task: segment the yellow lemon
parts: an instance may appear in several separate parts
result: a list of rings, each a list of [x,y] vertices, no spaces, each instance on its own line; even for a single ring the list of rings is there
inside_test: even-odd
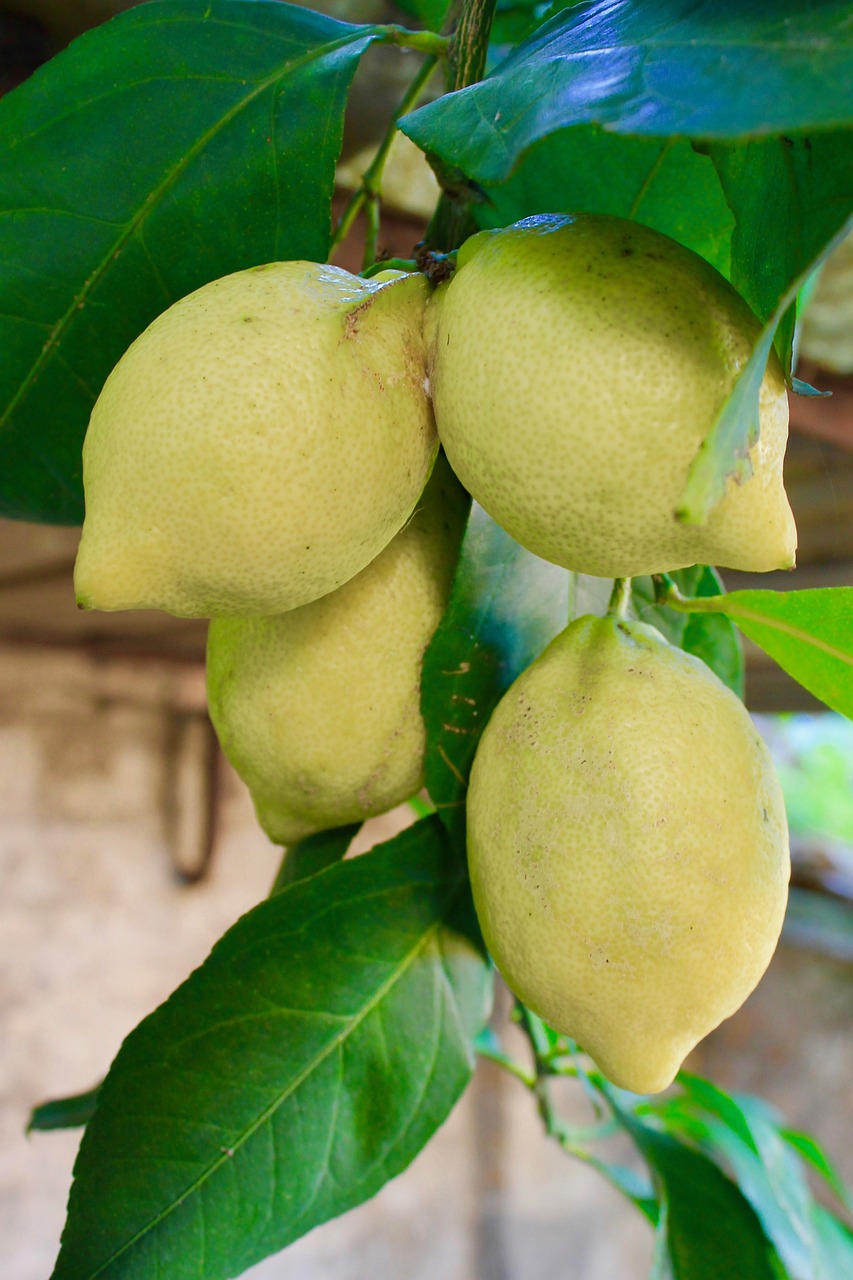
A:
[[[376,560],[343,587],[321,599],[280,616],[213,620],[208,645],[208,698],[211,717],[226,755],[250,789],[261,825],[273,841],[287,845],[311,833],[380,814],[414,794],[423,784],[425,731],[420,709],[420,677],[424,651],[445,609],[466,512],[458,484],[443,458],[439,460],[413,519]]]
[[[341,269],[305,262],[283,262],[243,271],[208,284],[169,308],[134,342],[107,381],[93,412],[83,451],[86,515],[74,578],[79,604],[104,609],[156,607],[181,616],[251,615],[284,612],[335,590],[373,560],[408,519],[428,477],[438,446],[425,386],[422,322],[428,287],[422,276],[389,273],[381,280],[364,281]]]
[[[571,624],[513,684],[492,716],[477,750],[468,797],[468,840],[472,888],[484,937],[503,976],[516,994],[551,1024],[580,1043],[615,1084],[641,1093],[665,1089],[694,1045],[740,1006],[764,973],[778,940],[786,904],[789,863],[786,810],[769,754],[742,704],[701,661],[669,645],[655,630],[643,624],[585,617]]]
[[[457,474],[479,503],[517,540],[536,554],[584,574],[619,577],[652,573],[704,562],[757,572],[793,565],[797,533],[781,480],[789,416],[781,366],[771,357],[761,389],[761,436],[752,451],[753,476],[739,486],[733,480],[704,527],[686,525],[675,519],[691,464],[752,349],[760,326],[741,298],[712,266],[669,238],[631,221],[605,215],[531,218],[508,229],[474,235],[460,250],[456,275],[434,297],[429,318],[431,383],[439,435]]]

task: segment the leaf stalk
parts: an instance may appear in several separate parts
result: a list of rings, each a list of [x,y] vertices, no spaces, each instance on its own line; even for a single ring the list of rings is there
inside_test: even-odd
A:
[[[462,0],[456,30],[450,38],[449,59],[449,88],[454,91],[465,88],[483,78],[492,24],[497,0]],[[458,248],[476,229],[465,197],[445,191],[440,199],[425,236],[426,244],[446,251]]]
[[[367,220],[363,261],[363,273],[375,264],[380,223],[381,188],[385,165],[397,132],[397,120],[415,106],[437,63],[437,55],[430,55],[424,61],[418,72],[409,85],[394,114],[371,162],[362,176],[360,185],[350,199],[339,220],[332,238],[330,249],[330,257],[346,237],[360,212],[364,209]]]

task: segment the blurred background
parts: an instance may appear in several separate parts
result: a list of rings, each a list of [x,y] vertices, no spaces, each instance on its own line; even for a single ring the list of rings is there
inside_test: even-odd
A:
[[[75,607],[70,579],[79,531],[0,521],[0,1192],[0,1263],[14,1280],[43,1280],[54,1261],[79,1133],[23,1134],[31,1107],[46,1098],[84,1091],[98,1082],[126,1033],[203,960],[216,937],[269,890],[280,856],[257,828],[247,793],[220,755],[205,710],[203,661],[206,624],[153,613],[82,614]],[[248,1274],[267,1280],[419,1280],[438,1275],[444,1280],[640,1280],[648,1274],[652,1241],[646,1225],[598,1176],[549,1146],[527,1093],[489,1064],[480,1064],[474,1084],[445,1127],[413,1166],[370,1203],[309,1236]],[[758,650],[748,648],[747,701],[774,753],[784,785],[792,834],[795,884],[783,941],[765,980],[740,1012],[704,1043],[687,1064],[729,1090],[759,1092],[784,1113],[792,1126],[813,1133],[850,1182],[853,1175],[853,724],[825,711]],[[761,575],[760,585],[783,589],[853,584],[853,248],[848,244],[823,268],[801,328],[799,377],[833,393],[831,399],[794,398],[786,483],[801,535],[797,574]],[[129,6],[133,0],[12,0],[0,4],[0,92],[10,89],[73,36]],[[375,143],[377,126],[402,93],[400,59],[367,58],[354,90],[336,201],[341,210]],[[383,220],[381,249],[409,257],[437,192],[431,174],[412,152],[401,146],[389,172],[394,215]],[[379,0],[328,0],[312,6],[351,20],[399,19],[401,14]],[[371,825],[364,848],[412,818],[405,808]],[[357,225],[337,261],[358,271],[362,248]],[[579,1089],[563,1099],[569,1118],[588,1119]],[[760,584],[757,575],[725,574],[729,589]]]

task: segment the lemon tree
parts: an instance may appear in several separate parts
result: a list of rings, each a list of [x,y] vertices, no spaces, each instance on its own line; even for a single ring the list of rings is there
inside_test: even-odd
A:
[[[96,1092],[55,1100],[32,1113],[33,1127],[84,1126],[55,1280],[225,1280],[363,1201],[407,1167],[459,1100],[481,1054],[529,1089],[548,1135],[609,1179],[656,1231],[656,1275],[683,1280],[832,1280],[853,1270],[853,1239],[838,1204],[847,1194],[825,1156],[758,1099],[726,1095],[678,1069],[686,1051],[742,1001],[767,964],[780,928],[787,883],[785,815],[770,761],[742,706],[742,631],[834,710],[853,715],[852,589],[727,592],[713,565],[790,566],[796,537],[781,481],[786,388],[809,393],[793,370],[794,309],[803,284],[846,231],[853,207],[853,43],[846,0],[533,3],[529,0],[404,0],[391,21],[382,4],[293,6],[276,0],[155,0],[73,8],[75,28],[119,8],[1,101],[0,511],[14,519],[86,525],[76,576],[80,601],[91,608],[155,607],[210,618],[210,712],[272,838],[291,842],[272,893],[226,932],[205,963],[129,1036]],[[383,261],[384,166],[400,132],[428,159],[442,194],[412,258]],[[578,1079],[602,1116],[634,1144],[645,1175],[633,1178],[562,1121],[551,1090],[556,1077]],[[348,108],[373,156],[336,224],[331,201]],[[358,858],[345,856],[362,820],[414,792],[412,826]],[[513,991],[529,1058],[513,1061],[489,1016],[496,964]],[[366,51],[381,49],[399,94],[372,87],[359,70]],[[361,276],[333,265],[343,239],[364,232]],[[805,1178],[810,1161],[837,1200],[828,1209]]]

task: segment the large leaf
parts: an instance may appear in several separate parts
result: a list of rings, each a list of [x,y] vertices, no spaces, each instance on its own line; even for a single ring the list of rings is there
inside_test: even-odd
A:
[[[143,4],[84,36],[0,102],[0,291],[0,512],[16,517],[75,523],[83,517],[80,448],[92,404],[111,368],[142,329],[172,302],[211,279],[258,263],[287,258],[325,260],[330,239],[330,203],[346,97],[359,57],[376,34],[271,0],[170,0]]]
[[[508,181],[484,186],[488,198],[473,209],[478,222],[483,227],[500,227],[536,213],[591,211],[632,218],[679,241],[705,258],[724,274],[729,275],[733,217],[712,162],[683,139],[646,139],[608,133],[595,126],[581,126],[557,132],[537,144],[527,153]]]
[[[710,1159],[666,1134],[623,1114],[623,1122],[654,1172],[662,1200],[659,1240],[658,1274],[670,1280],[779,1280],[779,1273],[771,1263],[772,1251],[753,1210],[739,1190]]]
[[[447,829],[460,847],[464,847],[465,795],[469,773],[479,737],[495,705],[511,683],[569,621],[570,574],[524,550],[475,503],[468,525],[447,611],[424,657],[421,704],[427,731],[426,784],[431,797]]]
[[[730,474],[746,479],[752,470],[747,451],[759,436],[758,392],[773,342],[789,376],[796,297],[820,261],[844,235],[853,205],[853,146],[849,132],[797,135],[755,140],[739,146],[718,142],[707,147],[736,220],[731,246],[731,279],[765,325],[749,362],[692,465],[682,503],[683,517],[699,523],[722,494]]]
[[[853,124],[853,40],[847,0],[827,0],[812,8],[796,0],[779,0],[771,7],[761,0],[666,0],[651,7],[640,0],[588,0],[559,13],[525,40],[486,80],[419,109],[404,120],[404,130],[420,145],[483,184],[507,179],[526,150],[555,131],[586,124],[633,136],[735,140],[804,131],[844,128]]]
[[[487,1014],[488,965],[471,938],[475,931],[463,865],[450,849],[437,817],[423,820],[384,846],[282,890],[243,917],[217,944],[206,963],[127,1038],[101,1090],[95,1115],[83,1136],[55,1280],[126,1280],[160,1276],[175,1280],[215,1280],[234,1275],[329,1218],[363,1201],[407,1165],[446,1116],[471,1075],[473,1041]]]
[[[802,1166],[782,1134],[770,1109],[758,1099],[745,1096],[731,1098],[707,1081],[683,1073],[680,1079],[689,1097],[700,1109],[698,1134],[709,1155],[728,1166],[761,1222],[765,1233],[774,1246],[791,1280],[832,1280],[821,1271],[815,1234],[811,1218],[812,1200]]]
[[[746,590],[708,598],[691,600],[684,607],[694,610],[724,613],[736,623],[740,630],[774,658],[776,662],[802,685],[831,708],[853,718],[853,586],[795,591]]]
[[[684,1072],[678,1076],[683,1092],[659,1102],[644,1104],[638,1110],[654,1114],[672,1138],[699,1144],[706,1154],[735,1177],[739,1188],[756,1213],[781,1262],[787,1280],[835,1280],[847,1270],[834,1264],[834,1248],[849,1248],[844,1229],[829,1213],[817,1209],[794,1144],[773,1109],[760,1099],[746,1095],[729,1096],[707,1081]],[[806,1138],[807,1156],[845,1199],[845,1191],[817,1144]]]

